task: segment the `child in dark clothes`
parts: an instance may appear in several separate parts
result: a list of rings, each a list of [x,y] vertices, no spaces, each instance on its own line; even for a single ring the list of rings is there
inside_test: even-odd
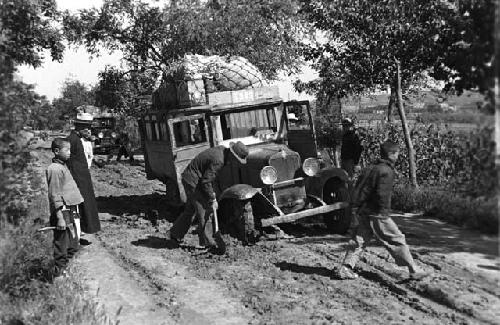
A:
[[[63,274],[69,260],[78,250],[78,241],[76,236],[75,223],[75,219],[79,218],[77,205],[83,202],[83,198],[66,164],[70,156],[70,144],[66,139],[58,138],[52,142],[52,149],[54,156],[52,162],[48,167],[46,171],[46,175],[48,187],[48,195],[50,211],[50,225],[55,226],[53,243],[54,247],[55,275],[59,276]]]
[[[357,210],[357,219],[358,223],[353,236],[354,245],[347,249],[342,266],[334,272],[339,279],[355,279],[358,275],[354,272],[354,268],[361,254],[365,249],[370,240],[374,237],[384,245],[394,259],[397,265],[407,267],[412,279],[419,280],[431,274],[422,270],[417,266],[412,257],[404,235],[389,215],[391,207],[391,199],[395,174],[394,165],[399,155],[399,145],[390,141],[386,141],[381,146],[381,157],[375,164],[364,171],[357,182],[355,189],[356,193],[353,205]]]

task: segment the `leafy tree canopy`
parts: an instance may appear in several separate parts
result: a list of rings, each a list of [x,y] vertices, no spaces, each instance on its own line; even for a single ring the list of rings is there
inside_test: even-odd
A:
[[[492,36],[493,0],[448,1],[436,0],[415,1],[385,0],[328,1],[322,0],[304,1],[302,1],[302,12],[317,29],[323,31],[327,41],[305,46],[306,59],[312,61],[319,72],[322,81],[308,84],[298,84],[299,88],[316,91],[323,90],[339,97],[374,89],[380,86],[394,84],[396,72],[395,60],[399,61],[402,69],[401,73],[404,84],[408,85],[425,71],[430,71],[433,76],[449,82],[449,86],[456,85],[459,89],[479,87],[483,80],[476,75],[488,77],[493,50]],[[479,55],[468,61],[475,53]]]
[[[64,20],[65,33],[70,42],[84,45],[92,54],[98,54],[100,49],[121,50],[128,68],[139,70],[165,71],[175,61],[187,54],[216,55],[241,55],[257,66],[269,78],[275,78],[280,70],[295,72],[300,63],[299,38],[306,32],[296,18],[297,6],[294,0],[240,0],[236,1],[224,0],[200,1],[183,0],[169,1],[162,7],[152,6],[139,0],[105,0],[101,8],[96,9],[82,10],[76,15],[66,14]]]
[[[125,72],[115,67],[107,66],[104,71],[99,73],[99,81],[95,89],[96,104],[105,107],[114,112],[132,116],[137,116],[144,112],[146,108],[150,103],[151,94],[155,88],[155,84],[158,74],[153,71],[146,71],[143,73],[138,73],[134,71]]]
[[[61,95],[60,97],[54,99],[52,103],[54,107],[54,114],[58,116],[55,117],[62,119],[72,118],[76,118],[77,113],[76,108],[82,105],[94,105],[95,101],[95,93],[94,89],[90,89],[84,84],[77,80],[73,80],[67,79],[63,84]]]
[[[61,60],[63,55],[64,47],[62,43],[62,35],[57,25],[59,14],[56,8],[55,0],[0,0],[0,76],[3,80],[10,79],[17,65],[25,64],[37,67],[41,65],[44,59],[43,54],[43,50],[49,50],[52,58],[55,60]]]

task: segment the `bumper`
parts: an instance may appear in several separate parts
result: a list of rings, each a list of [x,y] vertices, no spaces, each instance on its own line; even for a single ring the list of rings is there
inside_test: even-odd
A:
[[[119,146],[115,145],[95,145],[93,149],[94,154],[108,154],[115,150],[119,148]]]
[[[295,221],[310,216],[328,213],[337,210],[343,209],[348,207],[350,205],[346,202],[338,202],[333,204],[327,205],[325,204],[319,207],[314,208],[301,211],[289,214],[283,215],[278,216],[261,220],[262,226],[265,227],[281,223],[287,223]]]

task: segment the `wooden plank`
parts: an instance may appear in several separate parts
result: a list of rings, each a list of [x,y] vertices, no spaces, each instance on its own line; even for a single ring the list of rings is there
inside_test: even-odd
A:
[[[333,211],[342,209],[347,207],[350,205],[346,202],[338,202],[333,204],[319,207],[318,208],[310,209],[294,213],[270,218],[261,220],[262,226],[265,227],[281,223],[287,223],[295,221],[305,217],[332,212]]]

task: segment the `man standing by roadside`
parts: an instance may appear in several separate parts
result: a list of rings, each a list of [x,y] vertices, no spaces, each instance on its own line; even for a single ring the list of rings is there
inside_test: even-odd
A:
[[[182,174],[182,181],[187,198],[186,206],[183,212],[176,220],[171,228],[167,233],[167,240],[173,241],[177,244],[181,242],[183,238],[188,231],[192,223],[196,218],[198,222],[199,240],[200,245],[208,248],[212,248],[216,246],[213,235],[211,212],[206,210],[216,210],[218,207],[215,192],[213,188],[213,182],[215,181],[218,171],[225,165],[229,163],[231,159],[235,159],[244,164],[249,153],[248,149],[242,142],[230,143],[229,149],[222,146],[217,146],[206,150],[197,155],[189,164]]]
[[[84,150],[84,153],[87,160],[88,166],[89,170],[90,169],[92,164],[94,155],[93,154],[93,147],[91,139],[91,132],[89,128],[87,128],[81,131],[81,139]]]
[[[75,128],[67,138],[71,145],[71,156],[67,163],[69,169],[84,199],[84,202],[78,206],[80,216],[81,230],[84,233],[96,233],[101,229],[93,186],[87,160],[82,143],[81,138],[85,131],[90,127],[91,121],[87,119],[77,118],[74,124]],[[85,245],[91,244],[86,240],[80,238],[80,244]]]
[[[354,124],[351,119],[347,118],[342,120],[343,135],[342,139],[341,156],[341,168],[347,172],[350,177],[352,177],[355,171],[360,169],[359,162],[363,148],[360,139],[356,133]]]

